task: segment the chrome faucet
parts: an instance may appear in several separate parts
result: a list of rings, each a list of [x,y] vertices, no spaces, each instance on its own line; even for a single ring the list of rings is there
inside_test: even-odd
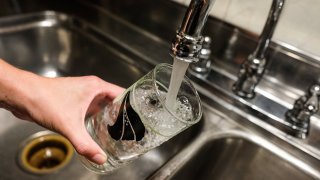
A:
[[[202,48],[200,51],[200,53],[198,59],[199,59],[198,62],[194,63],[193,62],[190,66],[189,72],[199,77],[204,77],[208,75],[210,71],[211,61],[210,59],[211,51],[210,47],[211,43],[211,39],[209,36],[205,36],[203,42]]]
[[[258,44],[254,52],[248,56],[247,60],[242,64],[238,75],[238,79],[233,86],[233,92],[237,95],[244,98],[253,98],[255,95],[254,89],[259,82],[263,75],[267,62],[265,55],[273,34],[275,28],[279,19],[284,4],[284,0],[273,0],[267,21],[259,38]]]
[[[203,27],[207,19],[210,10],[215,0],[191,0],[190,4],[185,15],[181,26],[179,30],[177,31],[176,36],[172,43],[171,52],[170,54],[176,59],[191,63],[192,62],[198,62],[198,57],[200,53],[204,39],[201,35]]]
[[[319,83],[312,86],[311,87],[306,94],[295,101],[294,106],[292,109],[287,111],[285,115],[286,119],[286,120],[291,126],[292,130],[294,130],[294,136],[298,137],[299,138],[306,138],[308,134],[309,130],[310,122],[310,117],[316,113],[317,113],[318,109],[319,109],[320,89],[320,83]]]

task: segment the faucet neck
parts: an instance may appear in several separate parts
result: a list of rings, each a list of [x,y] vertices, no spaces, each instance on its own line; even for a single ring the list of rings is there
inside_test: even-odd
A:
[[[275,29],[277,23],[279,19],[284,4],[284,0],[273,0],[270,11],[269,12],[268,18],[263,29],[261,34],[259,38],[258,44],[253,54],[255,58],[260,59],[264,59],[265,53],[268,47]]]
[[[197,37],[201,36],[201,33],[208,16],[209,11],[211,8],[213,4],[214,0],[191,0],[190,4],[184,17],[183,21],[179,30],[179,32],[193,37]]]

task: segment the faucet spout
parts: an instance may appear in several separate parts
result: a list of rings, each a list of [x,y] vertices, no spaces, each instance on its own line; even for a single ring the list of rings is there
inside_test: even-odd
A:
[[[191,0],[190,4],[184,17],[182,24],[177,32],[175,37],[172,43],[171,50],[171,55],[175,58],[187,62],[198,62],[198,56],[202,48],[203,38],[201,35],[203,28],[208,16],[208,14],[215,0]]]
[[[266,51],[270,43],[273,34],[281,13],[284,4],[284,0],[273,0],[266,23],[259,38],[258,44],[256,48],[253,53],[249,55],[246,61],[242,64],[239,72],[238,79],[234,85],[233,88],[234,93],[241,97],[248,98],[253,98],[255,95],[254,89],[259,82],[262,77],[267,63],[267,59],[265,57]]]

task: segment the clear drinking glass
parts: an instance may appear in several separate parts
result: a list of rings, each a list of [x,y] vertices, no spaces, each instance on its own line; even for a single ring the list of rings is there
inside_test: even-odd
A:
[[[98,173],[106,173],[115,170],[140,156],[141,155],[163,143],[200,120],[202,113],[201,102],[198,94],[188,78],[185,76],[177,96],[176,104],[170,109],[166,104],[166,96],[170,81],[172,66],[168,64],[159,64],[154,69],[139,80],[126,90],[123,94],[116,98],[113,102],[106,105],[101,111],[86,119],[86,126],[88,131],[92,137],[106,153],[108,158],[107,162],[102,165],[98,165],[81,156],[80,158],[85,167]]]

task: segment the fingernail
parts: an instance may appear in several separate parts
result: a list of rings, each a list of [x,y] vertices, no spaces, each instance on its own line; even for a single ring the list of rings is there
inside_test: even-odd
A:
[[[98,164],[102,164],[106,162],[107,158],[105,155],[99,154],[95,154],[97,155],[94,155],[92,159],[94,162]]]

